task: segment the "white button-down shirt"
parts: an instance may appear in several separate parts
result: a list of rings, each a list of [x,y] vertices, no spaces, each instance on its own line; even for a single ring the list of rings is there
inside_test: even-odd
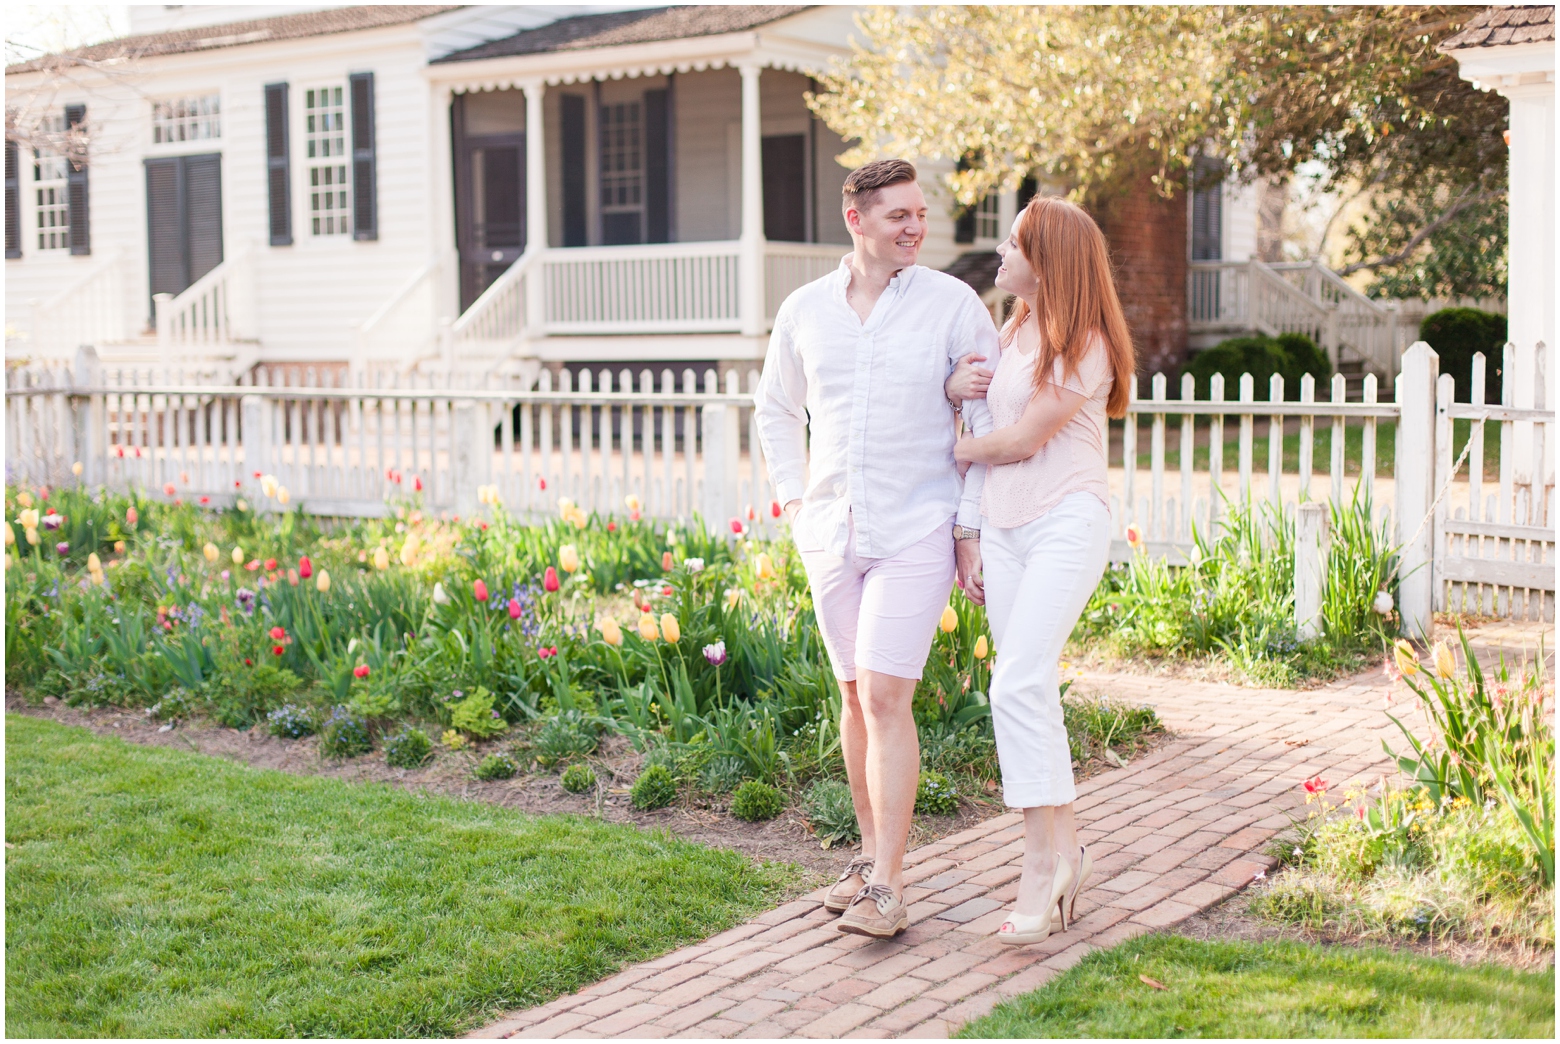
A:
[[[838,270],[791,293],[778,311],[755,401],[755,417],[768,468],[780,502],[803,501],[792,532],[798,548],[843,555],[852,519],[858,556],[889,558],[954,519],[971,528],[980,527],[979,503],[985,468],[971,468],[968,483],[960,479],[953,457],[955,419],[944,394],[944,383],[956,361],[973,352],[987,357],[984,367],[996,368],[999,352],[997,332],[987,310],[971,287],[954,277],[918,265],[896,273],[864,324],[847,300],[851,256],[847,254]],[[984,400],[970,400],[965,409],[965,420],[978,435],[992,429]]]

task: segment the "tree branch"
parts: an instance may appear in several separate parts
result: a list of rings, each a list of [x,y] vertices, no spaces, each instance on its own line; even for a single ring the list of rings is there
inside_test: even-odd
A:
[[[1477,204],[1498,199],[1501,194],[1497,192],[1483,192],[1470,196],[1475,186],[1469,185],[1443,212],[1416,232],[1400,250],[1380,259],[1352,263],[1339,270],[1338,274],[1345,277],[1357,271],[1370,270],[1397,264],[1407,259],[1431,235],[1443,228],[1462,211]]]

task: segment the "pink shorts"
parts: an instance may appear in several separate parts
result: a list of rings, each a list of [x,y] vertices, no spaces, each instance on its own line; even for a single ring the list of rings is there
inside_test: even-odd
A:
[[[888,558],[858,558],[855,554],[855,533],[852,521],[843,558],[821,550],[800,552],[809,579],[817,621],[837,679],[853,682],[858,668],[901,678],[920,679],[941,614],[946,607],[956,574],[951,519],[918,542]]]

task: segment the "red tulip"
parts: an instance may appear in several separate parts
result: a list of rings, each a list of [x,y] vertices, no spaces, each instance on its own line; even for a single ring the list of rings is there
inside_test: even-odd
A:
[[[244,661],[245,666],[253,666],[253,661],[249,658],[245,658]]]
[[[522,609],[518,600],[511,598],[508,603],[508,612],[511,619],[519,619],[522,614]]]
[[[474,582],[473,591],[475,599],[480,602],[484,602],[488,600],[489,594],[487,586],[483,580],[479,579]]]
[[[545,569],[543,586],[545,591],[552,592],[559,591],[560,583],[555,567],[550,566]]]
[[[423,485],[419,476],[413,475],[413,482],[414,490],[419,492],[423,490]]]
[[[747,519],[750,521],[755,521],[757,516],[753,506],[749,504],[747,511]]]
[[[770,509],[772,517],[777,518],[781,517],[782,513],[782,506],[778,500],[774,500],[771,504]]]
[[[545,491],[547,487],[546,481],[544,477],[539,477],[538,481],[539,489]]]
[[[272,639],[278,641],[282,641],[286,636],[285,630],[279,626],[275,626],[270,630],[269,634]]]
[[[361,679],[370,676],[371,670],[368,665],[364,664],[354,668],[353,673],[355,677]]]
[[[253,477],[256,479],[260,479],[262,476],[262,471],[257,470],[253,472]]]
[[[174,484],[170,482],[171,483],[166,483],[163,490],[166,496],[173,497],[176,492],[176,488]]]
[[[206,495],[202,495],[199,499],[199,502],[202,506],[209,505],[210,501],[210,497]]]
[[[737,535],[742,535],[744,529],[742,521],[738,518],[734,517],[730,520],[730,527],[732,532]]]
[[[615,532],[617,528],[616,523],[609,521],[606,526],[607,532]]]
[[[282,656],[285,651],[285,646],[278,644],[273,647],[273,653],[277,656]]]
[[[126,520],[128,525],[132,527],[136,527],[138,520],[138,513],[134,507],[129,507],[126,512]]]
[[[671,596],[674,592],[673,586],[668,585],[664,585],[661,592],[663,596]]]
[[[302,579],[309,579],[313,574],[312,564],[310,559],[306,555],[300,558],[298,569],[299,575]]]
[[[1318,776],[1304,782],[1303,787],[1308,794],[1317,794],[1324,793],[1328,789],[1329,783]]]
[[[260,561],[258,559],[250,561],[246,566],[246,569],[250,571],[256,571],[260,569],[261,565]]]
[[[663,571],[670,571],[674,564],[672,552],[666,550],[662,557],[662,565]]]
[[[265,569],[269,571],[277,569],[278,561],[274,558],[268,558],[265,562]]]

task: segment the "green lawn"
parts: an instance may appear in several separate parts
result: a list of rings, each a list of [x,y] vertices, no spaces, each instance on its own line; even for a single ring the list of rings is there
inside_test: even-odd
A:
[[[1084,1037],[1554,1037],[1555,972],[1527,973],[1492,965],[1469,967],[1375,949],[1326,948],[1293,943],[1212,943],[1156,934],[1097,952],[1035,992],[1006,1003],[957,1034],[969,1038]],[[1165,986],[1162,991],[1141,981],[1144,976]]]
[[[139,747],[52,722],[6,715],[6,1032],[8,1036],[443,1036],[474,1027],[501,1011],[534,1004],[598,979],[624,965],[720,931],[780,899],[793,870],[753,867],[745,858],[653,833],[578,817],[533,818],[486,804],[414,795],[385,787],[257,770],[184,751]]]

